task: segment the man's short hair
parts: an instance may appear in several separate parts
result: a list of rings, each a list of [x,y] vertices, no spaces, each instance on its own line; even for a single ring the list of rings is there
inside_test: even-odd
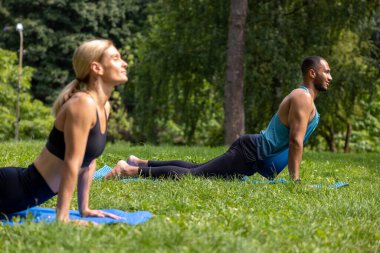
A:
[[[309,69],[316,68],[319,66],[321,61],[325,59],[319,56],[317,56],[313,55],[315,56],[310,56],[304,59],[301,66],[301,70],[304,77],[306,75]]]

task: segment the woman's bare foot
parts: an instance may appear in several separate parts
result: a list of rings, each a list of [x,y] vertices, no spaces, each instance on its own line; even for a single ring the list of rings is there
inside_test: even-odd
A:
[[[105,177],[105,179],[123,178],[128,177],[135,177],[139,175],[139,168],[136,166],[131,166],[125,161],[124,160],[120,160],[116,165]]]
[[[134,166],[147,166],[148,161],[147,160],[143,160],[133,155],[132,155],[128,157],[127,162],[129,165]]]

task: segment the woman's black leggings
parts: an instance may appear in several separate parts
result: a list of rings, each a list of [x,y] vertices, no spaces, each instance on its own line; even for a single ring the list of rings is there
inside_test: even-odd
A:
[[[248,161],[242,151],[242,147],[239,139],[233,143],[226,153],[207,162],[202,164],[197,164],[179,160],[167,161],[148,161],[148,165],[145,167],[140,167],[140,175],[146,177],[151,177],[155,178],[164,177],[178,178],[188,174],[196,176],[213,177],[224,177],[222,178],[236,177],[244,175],[251,175],[255,173],[255,170],[252,161]]]
[[[1,213],[6,213],[6,214],[23,210],[43,203],[55,195],[37,170],[33,164],[26,168],[12,167],[0,168],[0,219],[1,217]]]

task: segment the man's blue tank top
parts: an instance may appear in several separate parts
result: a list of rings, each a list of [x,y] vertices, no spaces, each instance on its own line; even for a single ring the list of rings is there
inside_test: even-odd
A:
[[[285,168],[288,162],[289,140],[289,130],[280,120],[276,112],[271,120],[267,128],[261,131],[259,137],[253,140],[257,148],[256,152],[257,160],[258,172],[265,177],[270,178],[274,177]],[[317,110],[314,117],[308,124],[306,132],[304,139],[304,144],[310,136],[315,130],[319,122],[320,116]],[[309,91],[304,85],[299,88]]]

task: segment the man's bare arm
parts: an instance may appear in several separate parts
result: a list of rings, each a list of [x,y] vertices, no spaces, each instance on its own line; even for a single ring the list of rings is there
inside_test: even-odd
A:
[[[310,95],[302,92],[299,92],[293,96],[292,96],[288,115],[289,137],[289,146],[288,165],[289,173],[290,177],[294,180],[300,180],[299,171],[302,158],[303,148],[303,143],[310,115],[313,109],[313,100]]]

